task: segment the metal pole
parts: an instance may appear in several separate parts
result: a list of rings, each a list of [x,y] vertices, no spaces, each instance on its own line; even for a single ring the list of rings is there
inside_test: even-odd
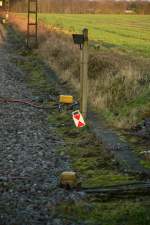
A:
[[[36,23],[35,21],[36,25],[36,28],[35,26],[36,32],[35,30],[36,36],[36,48],[38,44],[38,14],[37,16],[38,12],[38,0],[36,0]]]
[[[9,14],[9,0],[5,0],[5,16],[6,24],[8,22]]]
[[[38,10],[38,0],[28,0],[28,14],[27,29],[27,47],[37,47],[38,43],[38,20],[37,16]],[[31,15],[34,15],[34,20],[32,23],[30,20]],[[32,34],[30,28],[30,27],[34,28],[34,31],[32,28]],[[35,4],[34,5],[34,9],[32,9],[33,5],[31,3]],[[31,41],[32,39],[32,43],[31,45]],[[34,44],[33,42],[34,40]]]
[[[84,30],[83,28],[83,33],[84,39],[83,48],[81,50],[81,62],[80,67],[81,65],[80,72],[80,86],[81,84],[80,90],[81,88],[80,95],[80,109],[85,119],[87,115],[87,109],[88,93],[88,30],[86,27]]]
[[[28,17],[27,21],[28,19],[27,24],[27,47],[29,47],[29,37],[30,39],[29,35],[29,31],[30,33],[29,28],[30,15],[29,11],[30,13],[30,0],[28,0]]]

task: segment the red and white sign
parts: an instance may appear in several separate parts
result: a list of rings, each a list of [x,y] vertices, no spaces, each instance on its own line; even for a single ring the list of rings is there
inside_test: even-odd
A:
[[[83,117],[79,110],[78,110],[72,113],[72,115],[73,119],[75,123],[76,127],[80,128],[85,126],[86,125],[84,121]]]

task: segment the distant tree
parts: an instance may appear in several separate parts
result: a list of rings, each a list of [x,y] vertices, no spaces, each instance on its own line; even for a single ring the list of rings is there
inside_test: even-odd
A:
[[[125,1],[103,0],[99,1],[95,0],[91,1],[85,0],[38,0],[39,6],[39,12],[60,13],[123,13],[127,10],[133,10],[135,13],[140,14],[150,14],[150,2],[146,1],[136,0],[138,1]],[[28,0],[10,0],[10,7],[12,11],[19,12],[26,12],[27,10],[27,4]]]

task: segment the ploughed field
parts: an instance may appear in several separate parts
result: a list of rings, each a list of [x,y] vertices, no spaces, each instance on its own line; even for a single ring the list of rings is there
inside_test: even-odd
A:
[[[89,35],[90,39],[101,43],[103,47],[114,48],[118,48],[120,49],[138,53],[148,57],[150,56],[150,15],[109,15],[75,14],[45,14],[41,13],[43,14],[39,14],[39,20],[42,20],[45,24],[54,26],[66,31],[73,32],[80,32],[86,26],[89,30]]]

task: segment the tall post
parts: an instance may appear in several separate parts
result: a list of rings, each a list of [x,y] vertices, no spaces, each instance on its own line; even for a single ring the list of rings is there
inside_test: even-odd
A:
[[[5,0],[5,18],[6,22],[8,22],[9,16],[9,0]]]
[[[85,119],[87,115],[87,110],[88,94],[88,29],[86,28],[83,29],[83,34],[84,40],[83,45],[81,49],[81,56],[80,61],[81,59],[80,66],[80,98],[80,109]]]
[[[35,29],[36,37],[36,47],[38,44],[38,0],[36,0],[36,16],[35,20],[36,28],[35,27],[36,31]]]
[[[29,14],[30,8],[30,0],[28,0],[28,13],[27,17],[28,15],[27,22],[27,47],[29,47],[30,33],[30,28],[29,24],[30,20],[30,12]]]

